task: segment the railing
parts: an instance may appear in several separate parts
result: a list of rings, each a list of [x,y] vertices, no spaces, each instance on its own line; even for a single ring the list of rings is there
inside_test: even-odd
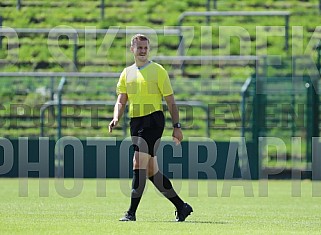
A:
[[[182,71],[183,75],[184,73],[184,62],[189,61],[237,61],[241,61],[245,63],[248,63],[248,61],[254,61],[255,73],[257,73],[258,66],[259,60],[262,58],[259,56],[253,56],[249,55],[241,56],[243,55],[237,56],[239,55],[233,56],[185,56],[187,55],[183,56],[179,55],[181,56],[155,56],[151,59],[157,61],[171,61],[177,63]]]
[[[123,29],[117,26],[115,27],[111,27],[107,29],[94,29],[91,27],[83,29],[69,28],[62,28],[58,27],[52,28],[18,28],[2,27],[2,18],[0,18],[0,50],[2,45],[2,38],[7,36],[8,37],[18,37],[18,34],[48,34],[48,38],[54,35],[67,35],[73,42],[73,59],[74,71],[78,70],[77,69],[78,59],[78,43],[79,35],[97,34],[106,35],[129,35],[133,34],[140,33],[148,35],[154,34],[159,35],[171,35],[178,36],[180,39],[181,30],[176,27],[164,27],[161,29],[154,29],[146,27],[134,27],[134,26]]]
[[[56,78],[60,78],[64,77],[66,79],[74,77],[77,78],[83,77],[81,78],[118,78],[121,73],[91,73],[69,72],[0,72],[0,77],[18,77],[22,78],[27,77]],[[113,106],[115,101],[103,101],[99,100],[91,101],[67,101],[63,99],[59,94],[58,98],[60,97],[60,103],[59,100],[51,100],[45,103],[41,108],[40,117],[41,123],[40,132],[40,136],[44,136],[44,113],[48,108],[53,107],[58,107],[59,110],[63,106],[96,106],[100,105],[109,106]],[[159,60],[179,60],[183,61],[206,60],[228,60],[232,61],[237,60],[243,61],[245,60],[249,60],[255,61],[259,59],[255,56],[234,56],[230,57],[226,56],[217,56],[219,57],[211,56],[187,56],[183,57],[177,56],[159,56],[152,59]],[[198,107],[202,109],[206,114],[206,118],[207,128],[203,129],[206,133],[206,136],[211,137],[210,118],[208,105],[203,104],[205,103],[195,101],[191,102],[181,101],[177,101],[177,106],[187,106]],[[61,136],[61,125],[58,125],[57,133],[58,137]],[[123,135],[126,136],[126,132],[127,126],[124,126],[123,129]],[[62,121],[59,120],[57,118],[58,123]],[[124,125],[127,123],[125,120]]]
[[[50,78],[58,77],[62,78],[58,87],[57,92],[57,100],[51,100],[43,104],[40,110],[40,123],[41,121],[40,130],[40,136],[44,136],[44,117],[45,117],[44,113],[48,108],[53,107],[58,107],[57,126],[57,138],[61,137],[61,117],[62,119],[61,111],[61,107],[70,105],[71,106],[114,106],[115,101],[104,101],[100,100],[92,101],[69,101],[63,100],[62,95],[62,90],[68,78],[77,78],[82,77],[91,78],[95,78],[99,77],[104,78],[108,77],[111,78],[115,78],[119,77],[120,73],[90,73],[68,72],[0,72],[0,78],[3,77],[52,77]],[[197,101],[189,101],[191,102],[183,101],[177,101],[177,106],[186,106],[199,107],[206,112],[206,117],[207,127],[209,127],[210,118],[208,108],[204,103]],[[123,130],[123,135],[126,136],[127,126],[127,117],[128,116],[124,115]],[[209,138],[210,134],[210,128],[206,128],[206,134]]]
[[[107,77],[112,78],[119,77],[121,73],[105,72],[94,73],[90,72],[86,73],[87,72],[0,72],[0,77],[84,77],[89,78],[98,77],[105,78]]]
[[[44,129],[44,125],[45,111],[51,107],[58,107],[58,111],[59,109],[60,111],[62,106],[114,106],[116,102],[112,101],[103,101],[99,100],[95,101],[88,101],[84,100],[78,101],[66,101],[62,100],[61,102],[54,100],[52,101],[48,101],[44,104],[42,106],[40,110],[40,123],[41,121],[40,135],[41,137],[45,136]],[[58,140],[60,136],[61,137],[61,123],[61,115],[60,118],[57,118],[58,124],[57,129],[58,136]],[[126,133],[127,125],[126,119],[126,115],[124,115],[124,119],[125,119],[123,126],[123,134],[125,137]]]
[[[44,124],[45,112],[48,108],[53,107],[58,107],[58,110],[61,110],[61,106],[113,106],[115,105],[115,101],[103,101],[99,100],[95,101],[88,101],[84,100],[80,101],[63,101],[65,100],[59,101],[61,102],[54,100],[56,101],[49,101],[42,105],[41,109],[40,110],[40,123],[41,121],[40,136],[42,137],[45,135],[44,130]],[[209,119],[210,119],[208,108],[204,103],[197,101],[192,101],[188,102],[184,101],[176,101],[176,103],[178,107],[183,106],[200,107],[206,114],[207,119],[206,120],[207,124],[206,133],[207,137],[210,137]],[[122,126],[123,134],[124,138],[127,134],[127,126],[128,128],[127,121],[128,119],[127,114],[127,110],[123,116],[123,121]],[[61,132],[61,111],[59,113],[57,119],[58,124],[57,127],[58,139],[60,139],[62,135]],[[165,106],[165,103],[162,104]]]
[[[285,41],[284,48],[287,52],[289,45],[289,21],[290,15],[291,13],[287,11],[211,11],[199,12],[193,11],[189,11],[181,14],[178,19],[178,25],[181,30],[182,28],[183,22],[186,17],[197,16],[202,16],[207,17],[209,23],[209,17],[216,16],[229,16],[227,17],[234,16],[283,16],[285,19]],[[185,55],[185,48],[183,34],[181,31],[181,40],[180,55],[183,56]]]

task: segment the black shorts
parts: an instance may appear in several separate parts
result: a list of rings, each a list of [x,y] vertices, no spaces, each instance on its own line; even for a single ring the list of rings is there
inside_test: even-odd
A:
[[[159,146],[160,142],[164,129],[165,124],[165,120],[164,115],[162,111],[157,111],[153,113],[145,116],[139,117],[131,118],[130,125],[131,137],[135,152],[136,151],[147,153],[153,157],[154,157]]]

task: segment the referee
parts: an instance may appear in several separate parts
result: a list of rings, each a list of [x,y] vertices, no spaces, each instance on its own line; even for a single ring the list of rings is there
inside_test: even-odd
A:
[[[180,222],[185,220],[193,210],[191,206],[183,201],[177,194],[173,188],[169,179],[160,172],[155,154],[160,142],[163,132],[165,124],[165,120],[162,108],[162,97],[166,102],[172,119],[173,127],[173,140],[178,144],[182,141],[183,137],[179,120],[179,114],[174,97],[167,71],[160,65],[148,59],[150,47],[150,40],[144,35],[138,34],[132,37],[130,49],[134,56],[135,62],[134,64],[124,69],[120,76],[116,89],[118,95],[114,110],[113,120],[109,123],[109,133],[116,126],[124,112],[127,101],[129,102],[130,128],[132,140],[135,152],[133,158],[133,173],[131,197],[130,206],[128,210],[120,221],[136,221],[136,212],[145,187],[147,177],[163,195],[175,205],[176,209],[176,221]]]

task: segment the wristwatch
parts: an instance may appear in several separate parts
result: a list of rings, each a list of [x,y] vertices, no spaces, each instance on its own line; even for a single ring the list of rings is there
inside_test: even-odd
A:
[[[173,123],[173,128],[181,128],[181,124],[179,122],[174,124]]]

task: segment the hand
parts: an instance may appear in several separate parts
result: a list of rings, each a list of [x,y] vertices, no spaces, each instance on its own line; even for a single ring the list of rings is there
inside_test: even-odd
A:
[[[118,125],[118,120],[114,119],[110,122],[109,127],[109,133],[112,133],[112,129],[116,126]]]
[[[172,133],[173,138],[173,142],[174,141],[176,145],[179,145],[180,143],[183,139],[183,135],[181,129],[182,128],[174,128],[173,131],[173,135]]]

